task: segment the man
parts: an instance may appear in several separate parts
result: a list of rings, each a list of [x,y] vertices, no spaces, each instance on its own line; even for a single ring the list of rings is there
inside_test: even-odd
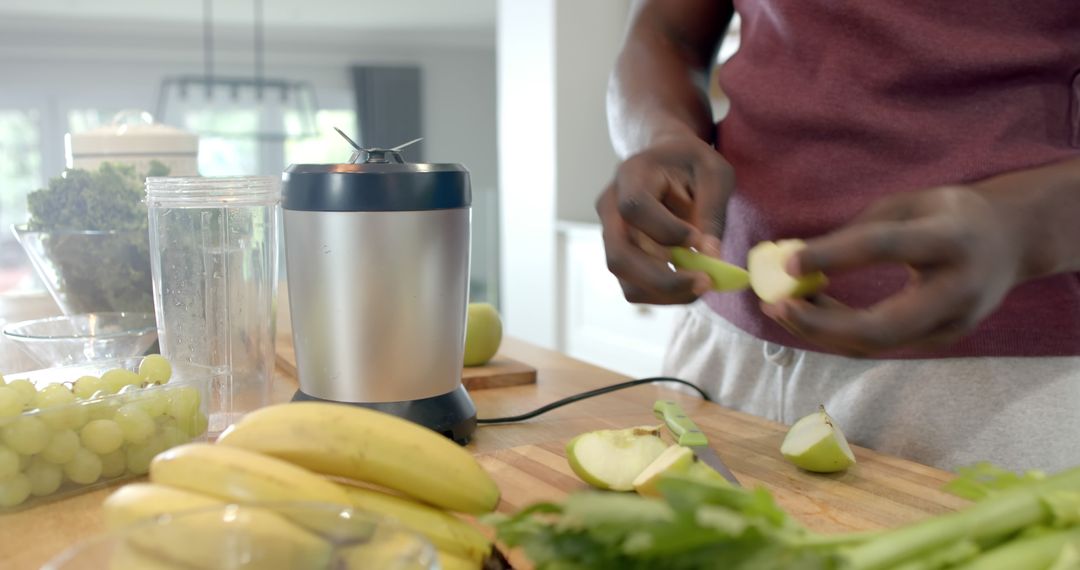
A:
[[[823,403],[855,443],[948,469],[983,459],[1011,468],[1060,469],[1080,463],[1080,193],[1080,6],[1073,0],[982,0],[881,2],[739,0],[649,0],[638,3],[612,78],[608,102],[612,139],[624,160],[598,202],[608,263],[631,303],[692,304],[669,345],[665,373],[694,380],[727,405],[789,424]],[[822,270],[832,279],[825,295],[764,306],[750,293],[711,293],[705,274],[670,269],[662,246],[688,246],[741,265],[754,243],[785,238],[804,238],[808,245],[785,268],[794,275]],[[742,19],[741,46],[719,74],[731,110],[718,125],[711,116],[706,81],[726,26],[736,7]]]

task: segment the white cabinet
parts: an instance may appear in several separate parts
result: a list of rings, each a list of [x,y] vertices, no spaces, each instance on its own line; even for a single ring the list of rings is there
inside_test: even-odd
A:
[[[673,329],[676,318],[684,308],[676,307],[631,304],[625,300],[616,278],[607,270],[600,229],[597,225],[564,223],[559,226],[558,252],[559,256],[560,329],[559,348],[571,356],[633,377],[655,376],[660,373],[664,351]]]

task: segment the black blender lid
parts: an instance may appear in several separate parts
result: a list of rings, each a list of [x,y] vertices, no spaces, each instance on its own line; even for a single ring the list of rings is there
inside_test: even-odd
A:
[[[373,148],[362,148],[338,130],[355,150],[348,164],[293,164],[285,170],[282,177],[282,207],[286,210],[317,211],[414,211],[462,208],[471,206],[469,171],[460,164],[440,164],[406,163],[400,154],[400,150],[420,139],[391,149]]]

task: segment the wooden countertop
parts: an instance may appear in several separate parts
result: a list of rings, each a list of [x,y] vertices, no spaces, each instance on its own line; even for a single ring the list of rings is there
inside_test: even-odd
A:
[[[866,530],[894,526],[961,507],[965,502],[938,490],[950,477],[949,473],[856,447],[857,465],[845,473],[825,476],[801,472],[783,460],[778,451],[785,426],[733,411],[661,385],[636,387],[573,404],[521,424],[480,427],[470,447],[503,488],[504,501],[499,510],[511,510],[534,500],[556,498],[583,485],[570,475],[562,455],[563,444],[571,437],[585,431],[657,423],[651,412],[652,403],[658,398],[676,398],[708,435],[714,448],[745,486],[763,485],[773,493],[782,506],[809,527],[817,531]],[[113,488],[106,488],[0,517],[0,569],[34,569],[70,545],[103,531],[100,504]],[[618,374],[509,338],[502,347],[503,354],[535,366],[540,371],[537,385],[475,391],[473,395],[480,417],[504,416],[527,411],[561,397],[625,379]],[[274,401],[286,401],[296,388],[295,378],[279,371],[275,378]]]

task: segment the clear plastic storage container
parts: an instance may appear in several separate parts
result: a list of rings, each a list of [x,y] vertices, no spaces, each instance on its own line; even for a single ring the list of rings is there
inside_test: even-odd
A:
[[[137,373],[142,357],[102,361],[7,375],[4,380],[7,393],[28,391],[27,382],[32,385],[35,395],[53,384],[64,384],[74,389],[78,382],[88,377],[99,379],[107,372],[118,369],[129,371],[128,379],[136,384],[109,387],[96,385],[92,396],[53,406],[29,409],[16,416],[0,418],[0,490],[0,513],[17,510],[146,474],[151,460],[157,453],[181,444],[205,439],[208,420],[206,404],[211,371],[201,366],[174,362],[170,378],[165,384],[143,387]]]
[[[280,181],[271,177],[237,177],[229,178],[147,178],[151,260],[160,352],[172,361],[209,366],[215,373],[210,390],[210,436],[220,433],[243,414],[268,404],[275,357],[274,352],[278,266],[278,229],[280,217]]]
[[[225,505],[177,512],[136,523],[74,546],[47,563],[41,570],[169,569],[262,570],[434,570],[440,568],[436,551],[428,540],[388,519],[347,507],[317,503],[263,503]]]

